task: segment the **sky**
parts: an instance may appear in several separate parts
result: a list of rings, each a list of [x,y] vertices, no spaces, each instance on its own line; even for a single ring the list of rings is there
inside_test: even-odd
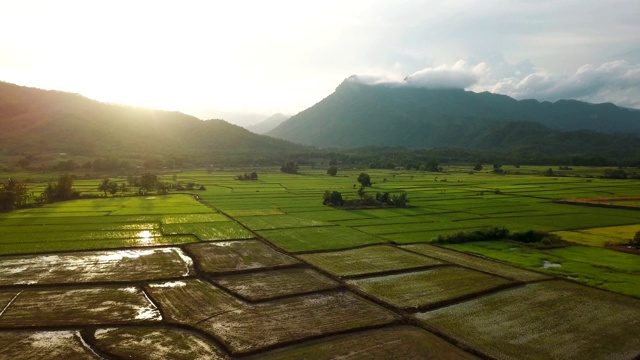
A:
[[[503,94],[519,99],[532,98],[542,100],[577,99],[596,103],[611,102],[621,106],[640,108],[640,0],[549,1],[545,0],[436,0],[426,1],[394,0],[252,1],[234,0],[184,1],[22,0],[0,1],[0,81],[38,88],[75,92],[100,101],[179,111],[205,119],[220,118],[245,126],[279,112],[292,116],[330,95],[343,80],[353,75],[365,83],[388,82],[411,86],[452,87]]]

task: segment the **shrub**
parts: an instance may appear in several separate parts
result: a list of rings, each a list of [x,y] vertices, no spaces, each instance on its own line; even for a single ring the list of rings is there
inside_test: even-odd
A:
[[[629,241],[629,245],[633,246],[637,248],[640,248],[640,231],[638,231],[635,235],[633,239]]]
[[[341,206],[345,203],[340,192],[336,191],[331,191],[327,190],[324,194],[323,199],[323,205],[336,206]]]
[[[440,235],[435,241],[436,243],[445,244],[455,244],[471,242],[487,241],[498,240],[507,238],[509,234],[509,230],[503,227],[494,227],[490,228],[477,230],[470,232],[460,232],[450,235]]]

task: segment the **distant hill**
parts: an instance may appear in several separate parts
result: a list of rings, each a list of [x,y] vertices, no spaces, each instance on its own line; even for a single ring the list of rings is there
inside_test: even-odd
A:
[[[245,127],[250,131],[257,134],[264,134],[281,124],[283,122],[289,119],[289,116],[279,113],[277,113],[262,121],[256,124]]]
[[[476,93],[459,89],[429,89],[387,84],[364,85],[352,77],[347,79],[330,95],[315,105],[299,113],[267,133],[268,135],[308,145],[327,147],[402,146],[414,148],[454,147],[509,151],[528,149],[534,152],[555,152],[559,151],[585,153],[596,152],[619,153],[623,149],[638,153],[633,147],[640,144],[636,135],[640,134],[640,112],[618,107],[610,103],[593,104],[572,100],[562,100],[554,103],[531,100],[516,100],[506,96],[486,92]]]
[[[52,152],[61,152],[78,155],[97,156],[129,155],[133,156],[174,155],[185,155],[205,157],[234,154],[250,158],[254,156],[257,162],[262,158],[300,151],[307,148],[289,142],[251,133],[245,129],[221,120],[210,120],[204,121],[182,113],[155,110],[103,103],[86,98],[81,95],[56,91],[48,91],[0,82],[0,154],[30,154]]]

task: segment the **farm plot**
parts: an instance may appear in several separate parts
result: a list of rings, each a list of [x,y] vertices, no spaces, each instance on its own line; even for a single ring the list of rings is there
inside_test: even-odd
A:
[[[251,216],[278,215],[284,215],[285,213],[278,209],[274,208],[255,208],[255,203],[247,204],[247,209],[240,209],[226,210],[225,212],[229,215],[234,217]]]
[[[161,313],[138,287],[81,287],[75,288],[46,289],[0,290],[0,297],[6,305],[0,317],[0,327],[6,327],[56,326],[112,324],[131,324],[157,321],[161,320]],[[5,301],[8,296],[9,300]]]
[[[209,214],[188,214],[174,215],[162,216],[161,220],[162,224],[181,224],[198,223],[213,222],[230,221],[230,219],[222,214],[218,213],[211,213]]]
[[[471,270],[455,267],[440,267],[433,269],[422,271],[376,277],[348,280],[347,283],[356,287],[378,299],[401,309],[422,309],[442,306],[458,299],[479,295],[488,291],[498,289],[512,283],[511,281],[498,277]]]
[[[20,210],[0,215],[0,225],[3,235],[0,241],[0,254],[32,253],[36,252],[114,248],[188,243],[198,241],[191,233],[186,231],[184,235],[174,236],[163,236],[160,227],[160,221],[164,218],[168,226],[188,226],[184,222],[195,218],[218,221],[226,219],[229,224],[235,224],[220,214],[213,213],[210,208],[196,201],[190,195],[165,195],[167,196],[107,198],[76,200],[45,205],[39,208]],[[241,231],[232,227],[223,229],[222,233],[227,237],[240,233]],[[118,212],[122,215],[112,215]]]
[[[562,281],[548,281],[506,290],[469,301],[416,315],[419,321],[453,339],[495,358],[558,359],[592,359],[601,358],[632,359],[640,353],[640,338],[631,335],[640,332],[640,300]]]
[[[329,226],[331,227],[293,228],[289,229],[267,230],[258,231],[259,234],[278,246],[288,251],[293,252],[311,251],[340,249],[364,245],[384,242],[384,240],[347,227]]]
[[[640,224],[636,224],[632,225],[594,228],[571,231],[560,231],[555,233],[567,241],[590,246],[598,246],[603,247],[609,244],[626,244],[631,240],[640,229]]]
[[[174,322],[190,324],[218,338],[235,355],[259,350],[279,344],[283,345],[311,337],[370,326],[377,326],[395,321],[399,318],[390,312],[345,292],[338,292],[307,295],[251,305],[236,299],[215,286],[198,281],[186,281],[180,286],[164,286],[160,284],[150,287],[151,294],[164,310],[165,314]]]
[[[253,230],[265,230],[269,229],[292,228],[306,227],[323,226],[332,226],[332,224],[326,222],[306,219],[289,215],[275,215],[271,216],[262,216],[240,217],[236,217],[236,220]]]
[[[45,241],[0,243],[0,254],[19,254],[40,253],[54,251],[87,250],[110,249],[117,248],[136,247],[155,246],[185,244],[199,241],[195,236],[148,236],[142,231],[138,237],[130,238],[116,238],[96,239],[84,241],[68,241],[64,240],[58,241]]]
[[[285,269],[280,270],[243,274],[231,275],[220,278],[212,279],[217,285],[250,301],[259,301],[294,295],[334,289],[338,288],[340,284],[330,279],[311,269]]]
[[[94,336],[96,346],[102,351],[120,358],[159,360],[168,359],[202,359],[221,360],[226,358],[221,350],[216,347],[201,335],[187,330],[165,326],[135,326],[133,327],[96,329]]]
[[[26,256],[14,256],[0,257],[0,285],[39,284],[53,284],[72,283],[136,281],[185,277],[193,274],[193,261],[178,248],[169,247],[166,248],[118,250],[83,252],[76,252]]]
[[[300,255],[298,257],[338,277],[346,277],[367,274],[426,267],[428,266],[443,265],[441,261],[402,250],[391,246],[384,245],[380,245],[340,251],[319,253],[312,253]]]
[[[305,359],[325,360],[336,359],[364,360],[369,359],[389,360],[402,359],[422,359],[427,360],[448,359],[453,360],[476,359],[476,357],[461,350],[441,339],[419,328],[407,326],[400,326],[375,330],[349,335],[335,337],[312,342],[302,345],[264,353],[250,359],[255,360],[259,359],[270,360]]]
[[[194,235],[199,239],[205,241],[243,239],[247,239],[253,237],[253,235],[239,224],[231,221],[204,223],[190,223],[186,224],[182,223],[161,225],[162,233],[166,235]]]
[[[624,253],[602,248],[579,246],[571,246],[563,248],[546,250],[540,250],[511,242],[489,241],[451,245],[447,245],[448,248],[474,253],[503,261],[526,268],[570,279],[619,293],[640,297],[640,262],[637,255]]]
[[[21,330],[15,331],[0,331],[0,348],[3,358],[10,359],[21,359],[25,358],[38,359],[100,359],[93,351],[87,347],[82,339],[79,331],[42,331],[40,332]]]
[[[258,269],[268,269],[291,266],[300,263],[296,259],[275,250],[258,240],[244,240],[242,241],[214,242],[188,245],[187,248],[189,252],[193,254],[198,263],[201,270],[210,274],[244,271]]]
[[[493,274],[518,281],[534,281],[548,278],[548,276],[535,272],[530,271],[503,263],[459,252],[428,244],[415,244],[402,246],[401,248],[466,267]]]

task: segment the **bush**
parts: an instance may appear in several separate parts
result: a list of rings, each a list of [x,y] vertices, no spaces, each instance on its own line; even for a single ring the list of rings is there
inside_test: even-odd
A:
[[[234,178],[237,180],[257,180],[258,178],[258,174],[255,172],[251,172],[253,173],[246,173],[239,175]]]
[[[509,234],[509,230],[503,227],[494,227],[492,228],[482,229],[469,232],[459,232],[455,234],[445,236],[441,235],[435,240],[436,243],[445,244],[455,244],[471,242],[487,241],[498,240],[507,238]]]
[[[289,162],[284,163],[281,168],[281,172],[293,174],[297,174],[298,170],[298,166],[295,162],[291,161],[287,161]]]
[[[336,191],[331,191],[327,190],[324,194],[323,199],[323,205],[336,206],[341,206],[345,203],[340,192]]]
[[[357,181],[364,187],[368,187],[372,185],[371,180],[369,175],[365,173],[361,173],[358,178]]]
[[[640,231],[638,231],[635,235],[633,239],[629,241],[629,245],[633,246],[637,248],[640,248]]]

